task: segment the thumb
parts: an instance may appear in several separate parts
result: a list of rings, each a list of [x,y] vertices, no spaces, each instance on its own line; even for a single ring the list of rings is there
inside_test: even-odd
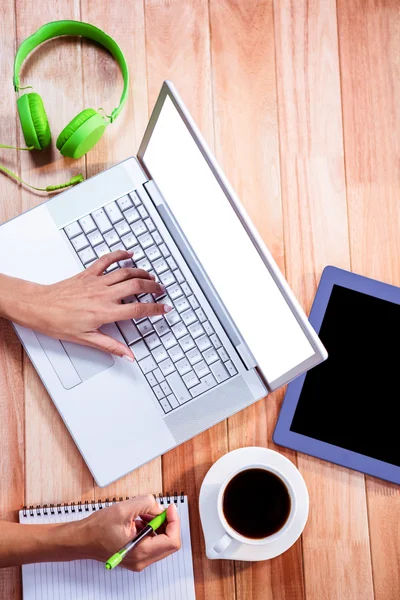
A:
[[[134,357],[132,352],[128,346],[97,330],[86,334],[83,341],[87,345],[112,354],[124,358],[130,362],[134,362]]]

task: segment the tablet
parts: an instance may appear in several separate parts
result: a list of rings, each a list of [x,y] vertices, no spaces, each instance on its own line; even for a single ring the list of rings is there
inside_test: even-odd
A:
[[[326,267],[320,281],[309,319],[328,352],[328,359],[288,385],[273,437],[277,444],[399,484],[400,480],[400,395],[398,378],[400,358],[400,288],[333,267]]]

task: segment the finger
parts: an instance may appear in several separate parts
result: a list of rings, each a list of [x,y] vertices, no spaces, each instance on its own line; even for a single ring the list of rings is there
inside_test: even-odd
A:
[[[155,276],[142,269],[133,268],[127,267],[122,267],[124,268],[117,269],[109,273],[104,276],[104,280],[107,285],[113,285],[121,282],[127,280],[135,278],[155,280]]]
[[[171,504],[167,510],[167,525],[164,534],[160,534],[156,536],[147,538],[141,542],[137,549],[135,558],[140,562],[143,561],[148,561],[152,562],[168,555],[178,550],[181,544],[180,533],[180,519],[175,504]]]
[[[144,303],[138,302],[118,306],[115,312],[116,316],[114,320],[118,321],[120,320],[133,319],[137,320],[146,317],[166,314],[172,310],[171,306],[167,304],[157,303]]]
[[[128,362],[134,362],[134,356],[130,348],[123,343],[118,341],[111,337],[97,330],[85,334],[83,338],[78,340],[79,343],[88,346],[113,354],[113,355],[125,358]]]
[[[136,278],[111,286],[110,291],[112,295],[111,297],[116,300],[121,300],[132,295],[149,294],[154,294],[157,296],[161,296],[166,294],[166,289],[160,284],[150,279],[140,279]]]
[[[132,258],[133,252],[126,251],[122,250],[117,250],[117,251],[106,254],[100,258],[87,269],[86,272],[97,275],[102,275],[103,273],[108,267],[117,262],[128,258]]]
[[[120,508],[125,514],[133,519],[137,519],[140,515],[145,514],[150,514],[152,519],[161,512],[159,505],[152,494],[148,494],[146,495],[138,496],[130,499],[123,502],[119,503]]]

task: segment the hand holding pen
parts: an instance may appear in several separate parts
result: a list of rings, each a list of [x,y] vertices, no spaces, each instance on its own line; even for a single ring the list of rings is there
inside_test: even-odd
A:
[[[100,510],[86,519],[76,522],[77,530],[76,534],[80,540],[80,545],[84,547],[84,558],[91,558],[105,563],[117,552],[132,541],[146,526],[150,521],[163,512],[164,507],[160,507],[152,495],[134,497],[136,498],[118,503],[108,508]],[[180,525],[179,516],[175,505],[171,504],[167,509],[165,521],[166,525],[164,531],[155,535],[146,535],[135,548],[125,555],[120,565],[134,571],[141,571],[149,565],[168,556],[180,548]],[[137,518],[141,517],[143,521]]]

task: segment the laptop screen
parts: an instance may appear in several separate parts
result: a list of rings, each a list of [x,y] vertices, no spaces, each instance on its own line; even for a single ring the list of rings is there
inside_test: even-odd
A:
[[[249,347],[266,378],[270,383],[315,354],[314,350],[256,249],[216,178],[171,99],[167,94],[141,159],[157,185],[224,304]]]

